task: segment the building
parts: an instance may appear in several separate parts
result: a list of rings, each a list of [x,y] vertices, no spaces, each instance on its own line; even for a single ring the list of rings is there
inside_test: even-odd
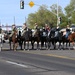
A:
[[[12,26],[6,26],[2,25],[1,27],[3,31],[8,31],[8,32],[12,30]],[[23,27],[21,26],[15,26],[19,29],[21,29]]]

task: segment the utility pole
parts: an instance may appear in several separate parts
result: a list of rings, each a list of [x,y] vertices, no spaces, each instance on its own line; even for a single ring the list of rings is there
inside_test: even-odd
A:
[[[59,15],[58,6],[58,0],[57,1],[57,27],[58,25],[58,19]]]
[[[1,19],[0,21],[0,27],[1,25]]]
[[[15,15],[14,17],[14,26],[15,24]]]
[[[25,18],[25,24],[26,22],[26,16]]]

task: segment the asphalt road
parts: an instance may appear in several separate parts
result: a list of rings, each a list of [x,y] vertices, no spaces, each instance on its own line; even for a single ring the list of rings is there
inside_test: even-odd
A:
[[[40,55],[36,53],[35,54],[30,52],[29,53],[24,51],[20,52],[22,51],[17,52],[19,51],[1,51],[0,54],[0,75],[75,75],[75,60],[68,59],[55,57],[54,56],[50,56],[43,54],[42,56],[40,53]]]

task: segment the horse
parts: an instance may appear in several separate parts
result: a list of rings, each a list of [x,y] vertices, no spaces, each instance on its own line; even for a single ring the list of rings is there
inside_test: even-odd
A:
[[[9,39],[10,51],[11,49],[11,41],[13,44],[13,50],[16,51],[18,44],[18,42],[17,31],[14,31],[14,32],[11,38],[9,35]]]
[[[70,34],[68,37],[69,42],[71,42],[74,48],[74,42],[75,42],[75,32]],[[75,48],[74,49],[75,49]]]
[[[63,49],[64,49],[64,45],[66,43],[66,48],[67,48],[67,45],[69,46],[69,49],[70,49],[70,42],[68,38],[71,33],[71,32],[67,35],[67,32],[63,32],[63,36],[62,36]],[[67,38],[66,35],[67,35]],[[64,33],[65,33],[65,34]],[[69,44],[69,45],[68,44]]]
[[[49,50],[52,45],[54,50],[55,49],[56,49],[56,45],[58,41],[58,48],[57,49],[61,49],[62,36],[64,34],[55,28],[52,28],[48,34],[48,48]]]
[[[55,46],[56,48],[56,44],[58,41],[58,45],[57,49],[60,50],[62,49],[61,44],[63,40],[62,41],[63,33],[59,31],[55,31],[54,42],[55,40]]]
[[[21,48],[22,51],[22,46],[24,42],[24,50],[26,50],[26,41],[27,43],[27,48],[29,51],[29,43],[31,40],[32,34],[32,30],[28,28],[27,29],[21,37],[21,33],[23,32],[19,31],[19,35],[18,36],[20,40],[19,39],[19,44]]]
[[[47,48],[47,41],[48,43],[47,39],[48,35],[48,30],[44,29],[40,29],[40,40],[41,44],[41,48],[42,50],[44,46],[47,50],[48,46]]]
[[[48,44],[48,49],[51,49],[51,45],[52,43],[53,49],[56,49],[55,40],[55,30],[57,29],[53,28],[48,32],[48,38],[47,36]]]
[[[39,48],[40,36],[40,29],[37,29],[36,32],[34,30],[32,33],[31,41],[32,47],[33,50],[34,48],[34,43],[37,42],[37,51]],[[35,35],[34,33],[35,32]]]

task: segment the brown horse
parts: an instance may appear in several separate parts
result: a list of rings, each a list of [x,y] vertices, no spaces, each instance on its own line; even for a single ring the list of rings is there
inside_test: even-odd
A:
[[[68,37],[68,39],[72,44],[74,47],[75,36],[75,32],[73,33],[71,33]]]
[[[10,49],[11,51],[11,41],[13,44],[13,50],[16,50],[18,45],[18,42],[17,31],[14,31],[13,35],[11,36],[13,37],[9,37],[9,39]]]

